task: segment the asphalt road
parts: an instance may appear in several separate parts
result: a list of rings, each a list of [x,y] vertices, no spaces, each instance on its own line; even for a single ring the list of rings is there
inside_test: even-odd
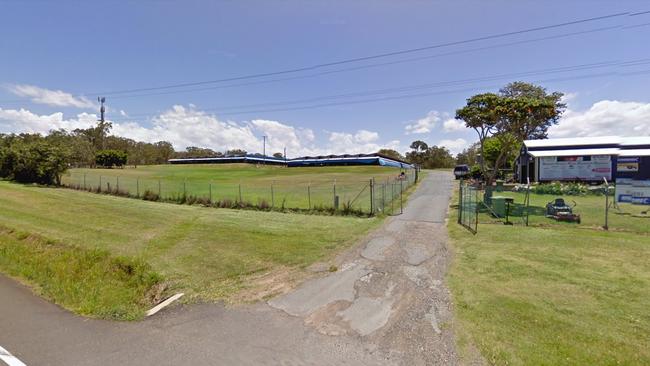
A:
[[[412,195],[403,215],[393,217],[354,248],[339,257],[340,271],[333,273],[325,273],[307,281],[295,290],[265,303],[229,308],[215,304],[205,304],[173,307],[141,322],[115,322],[87,319],[72,314],[34,295],[25,287],[10,279],[0,276],[0,363],[22,362],[27,365],[268,365],[409,365],[457,364],[450,324],[452,319],[448,293],[443,280],[449,258],[444,225],[452,184],[452,175],[446,172],[431,172]],[[16,357],[11,359],[4,350]]]

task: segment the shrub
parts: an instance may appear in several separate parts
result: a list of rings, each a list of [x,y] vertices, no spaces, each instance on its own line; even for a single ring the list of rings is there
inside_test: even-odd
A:
[[[606,190],[604,186],[590,186],[584,183],[570,182],[552,182],[550,183],[544,183],[532,186],[531,187],[531,192],[537,194],[562,195],[572,196],[589,195],[603,195]],[[614,195],[614,188],[610,186],[610,195]]]
[[[61,181],[61,176],[67,168],[69,156],[68,151],[51,143],[39,136],[34,136],[30,138],[22,138],[18,137],[12,140],[10,146],[3,148],[0,152],[0,173],[2,177],[22,183],[35,183],[48,185],[53,184],[60,185]]]
[[[148,189],[146,190],[145,190],[142,196],[143,201],[144,200],[151,201],[159,201],[160,199],[160,195],[159,197],[158,193],[152,191]]]
[[[111,167],[115,166],[120,167],[126,164],[127,160],[127,153],[123,151],[115,150],[99,150],[95,155],[95,161],[97,165],[105,167]]]

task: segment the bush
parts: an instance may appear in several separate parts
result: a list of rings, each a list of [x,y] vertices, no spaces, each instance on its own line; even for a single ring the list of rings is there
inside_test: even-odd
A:
[[[95,161],[97,165],[105,167],[111,167],[115,166],[120,167],[126,164],[127,160],[127,153],[123,151],[115,150],[101,150],[96,153],[95,157]]]
[[[31,136],[30,138],[19,136],[11,140],[7,146],[0,149],[0,177],[6,178],[23,183],[34,183],[50,185],[53,184],[60,185],[61,181],[61,176],[65,171],[68,165],[69,153],[66,149],[56,146],[39,136]]]
[[[603,186],[591,186],[583,183],[571,182],[554,182],[550,183],[542,183],[537,185],[531,186],[531,192],[536,194],[563,195],[571,196],[592,195],[601,195],[605,194],[606,188]],[[614,188],[610,186],[610,195],[614,195]]]
[[[143,193],[142,199],[144,200],[151,201],[159,201],[160,199],[160,195],[159,197],[158,193],[152,191],[148,189]]]

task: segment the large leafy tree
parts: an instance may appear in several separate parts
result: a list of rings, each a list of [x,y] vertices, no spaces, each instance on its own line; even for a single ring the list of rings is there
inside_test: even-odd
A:
[[[412,150],[406,154],[406,160],[416,164],[424,168],[432,169],[437,168],[445,168],[452,167],[455,162],[455,160],[447,148],[435,146],[431,146],[420,140],[418,140],[413,142],[410,146]]]
[[[393,159],[402,160],[405,158],[397,151],[393,149],[380,149],[377,153],[381,155],[383,155]]]
[[[59,146],[37,134],[23,134],[21,135],[11,135],[2,137],[3,142],[0,145],[0,177],[6,178],[24,183],[55,184],[60,184],[61,180],[61,176],[67,168],[70,151],[64,146]]]
[[[537,139],[546,138],[549,127],[557,123],[566,106],[561,100],[563,94],[558,92],[549,93],[542,87],[522,82],[515,82],[507,85],[496,93],[486,93],[474,95],[468,99],[466,105],[456,111],[456,118],[465,122],[466,126],[475,130],[479,138],[480,149],[481,153],[480,167],[489,184],[492,182],[507,160],[510,153],[520,145],[525,139]],[[486,157],[486,146],[488,139],[495,139],[501,148],[491,164],[488,164]]]

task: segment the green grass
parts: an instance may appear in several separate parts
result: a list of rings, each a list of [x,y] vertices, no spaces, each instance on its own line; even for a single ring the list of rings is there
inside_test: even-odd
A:
[[[258,166],[247,164],[193,164],[191,165],[162,165],[131,167],[120,169],[71,169],[63,177],[63,184],[82,186],[91,187],[99,187],[101,175],[101,186],[104,191],[109,183],[112,190],[117,186],[133,195],[143,194],[146,189],[159,194],[164,198],[177,197],[184,194],[207,198],[211,196],[214,201],[227,199],[233,201],[240,201],[240,186],[242,201],[257,204],[262,200],[277,207],[304,209],[316,206],[332,207],[335,193],[339,196],[340,206],[351,201],[353,208],[367,211],[370,207],[369,180],[374,177],[378,185],[393,179],[399,174],[399,169],[395,168],[374,166],[305,167],[299,168],[290,168],[275,166]],[[409,173],[412,182],[413,172]]]
[[[604,227],[605,221],[605,196],[588,195],[584,196],[571,196],[541,195],[530,193],[529,225],[538,226],[549,226],[591,228],[591,229]],[[608,221],[609,229],[613,231],[625,231],[641,233],[650,233],[650,215],[641,213],[650,210],[649,206],[635,205],[624,203],[615,208],[610,206]],[[581,224],[558,222],[545,217],[545,208],[547,203],[558,197],[563,197],[566,203],[572,206],[576,204],[573,212],[581,215]],[[523,206],[525,194],[517,192],[497,192],[493,194],[514,198],[513,221],[518,224],[522,223]],[[484,222],[494,221],[486,213],[478,218]],[[610,196],[609,203],[611,204],[614,198]]]
[[[456,223],[456,209],[450,212],[449,229],[455,259],[448,278],[453,297],[458,327],[459,344],[465,355],[471,353],[470,344],[476,346],[489,364],[544,365],[633,365],[650,364],[650,251],[650,237],[647,233],[615,232],[561,224],[536,227],[509,226],[493,224],[480,224],[476,237]],[[589,212],[589,201],[595,205],[602,197],[583,197],[584,205],[579,205],[583,212]],[[597,225],[597,218],[586,218],[588,224]],[[546,202],[546,197],[534,197],[534,202]]]
[[[110,319],[131,320],[140,318],[144,309],[153,305],[155,298],[154,290],[161,280],[160,276],[153,272],[147,264],[141,261],[123,257],[112,257],[107,251],[74,247],[51,241],[38,236],[17,232],[0,227],[0,270],[36,286],[35,290],[40,294],[58,304],[80,314]]]
[[[194,206],[175,205],[94,194],[71,190],[19,185],[0,181],[0,223],[9,229],[32,234],[73,247],[106,251],[112,256],[123,256],[143,261],[171,285],[171,290],[186,292],[188,301],[211,301],[231,299],[244,289],[253,285],[249,282],[258,274],[281,270],[298,271],[315,262],[326,260],[339,250],[352,243],[381,220],[334,216],[301,215],[265,212],[206,208]]]

